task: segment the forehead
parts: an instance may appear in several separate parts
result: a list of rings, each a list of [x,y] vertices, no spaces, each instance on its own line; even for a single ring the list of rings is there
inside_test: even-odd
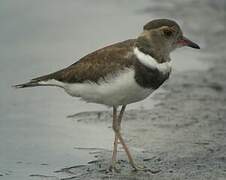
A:
[[[159,19],[151,21],[144,25],[143,29],[145,30],[149,30],[159,28],[163,26],[167,26],[176,28],[179,32],[180,30],[180,28],[178,24],[174,21],[166,19]]]

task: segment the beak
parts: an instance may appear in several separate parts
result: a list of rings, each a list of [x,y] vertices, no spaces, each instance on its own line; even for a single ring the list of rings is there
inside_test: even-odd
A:
[[[185,37],[181,37],[183,38],[179,40],[178,39],[177,44],[181,46],[186,46],[197,49],[200,49],[199,45],[193,42],[187,38]]]

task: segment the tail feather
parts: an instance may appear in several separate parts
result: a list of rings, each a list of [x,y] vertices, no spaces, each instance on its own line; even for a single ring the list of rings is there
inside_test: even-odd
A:
[[[29,81],[31,82],[21,84],[13,85],[14,88],[25,88],[30,87],[43,86],[43,84],[38,83],[40,82],[35,82]]]
[[[56,73],[51,73],[53,74],[50,74],[42,76],[35,78],[30,81],[26,83],[21,84],[13,85],[14,88],[24,88],[31,87],[41,86],[45,86],[49,85],[41,82],[43,82],[53,79],[53,75]]]
[[[54,84],[56,83],[48,83],[48,81],[55,80],[61,79],[60,78],[62,74],[63,71],[64,73],[64,69],[62,69],[62,70],[42,76],[32,79],[29,82],[21,84],[13,85],[13,87],[18,88],[37,87],[35,86],[57,86],[62,87],[62,84],[58,82],[58,83]]]

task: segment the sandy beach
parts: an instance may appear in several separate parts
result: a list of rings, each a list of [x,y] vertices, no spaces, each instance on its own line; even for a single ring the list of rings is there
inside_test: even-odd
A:
[[[26,179],[37,180],[97,180],[101,179],[126,180],[226,180],[226,47],[226,23],[226,4],[224,0],[213,1],[209,0],[197,1],[190,0],[154,1],[143,0],[132,4],[127,1],[116,1],[106,2],[98,0],[92,2],[82,1],[70,1],[64,4],[60,1],[56,1],[53,7],[51,3],[22,1],[13,5],[8,2],[1,2],[3,30],[0,34],[1,41],[0,46],[1,58],[0,75],[6,79],[1,85],[0,106],[0,180],[22,180]],[[66,66],[73,63],[77,59],[89,52],[110,43],[130,38],[136,37],[144,23],[152,19],[163,17],[175,19],[182,27],[186,35],[196,42],[201,46],[201,50],[197,51],[187,48],[181,49],[172,54],[174,68],[171,78],[156,92],[150,97],[140,103],[132,104],[125,113],[122,126],[122,132],[138,164],[143,165],[151,170],[137,172],[133,172],[121,147],[119,151],[118,164],[121,169],[119,173],[108,171],[112,150],[113,133],[111,127],[111,110],[103,106],[82,102],[78,99],[69,97],[60,90],[53,88],[41,88],[21,90],[12,89],[11,85]],[[58,13],[61,8],[63,12]]]

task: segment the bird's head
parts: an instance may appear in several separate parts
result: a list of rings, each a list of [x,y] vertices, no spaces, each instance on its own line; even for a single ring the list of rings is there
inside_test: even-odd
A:
[[[174,21],[166,19],[158,19],[151,21],[144,25],[143,30],[143,31],[137,39],[136,44],[140,50],[144,51],[143,52],[151,54],[153,56],[158,59],[162,59],[169,57],[170,52],[171,52],[177,48],[181,47],[186,46],[198,49],[200,49],[200,47],[195,43],[190,40],[184,36],[182,31],[179,25]]]

